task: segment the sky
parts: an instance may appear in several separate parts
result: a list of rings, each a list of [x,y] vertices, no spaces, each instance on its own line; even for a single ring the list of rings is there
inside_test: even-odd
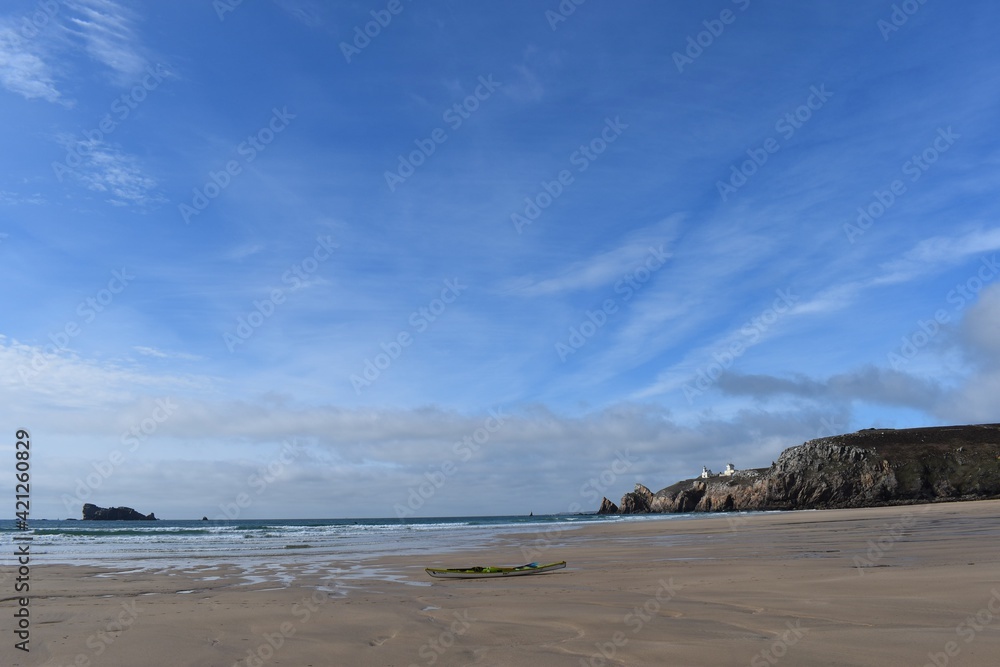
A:
[[[767,467],[787,446],[861,428],[1000,422],[1000,199],[1000,51],[994,34],[1000,9],[990,2],[653,2],[378,0],[371,2],[43,0],[5,2],[0,14],[0,257],[0,455],[14,471],[16,430],[30,432],[32,518],[79,517],[82,504],[125,505],[166,519],[462,516],[591,511],[642,483],[655,490],[709,469]]]

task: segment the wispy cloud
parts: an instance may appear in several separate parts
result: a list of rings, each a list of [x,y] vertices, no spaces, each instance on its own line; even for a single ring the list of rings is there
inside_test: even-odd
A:
[[[136,365],[114,360],[98,360],[82,357],[69,350],[53,351],[52,346],[26,344],[0,334],[0,371],[5,379],[0,386],[0,396],[17,410],[34,410],[40,408],[61,409],[103,409],[133,400],[137,393],[152,392],[189,392],[203,390],[211,384],[205,377],[191,375],[155,374]]]
[[[66,99],[57,82],[70,76],[69,55],[81,48],[91,59],[112,70],[111,80],[118,86],[133,83],[149,64],[135,26],[136,13],[111,0],[67,0],[64,4],[51,3],[62,11],[39,10],[32,17],[42,14],[48,17],[43,24],[33,23],[29,39],[18,28],[17,21],[31,23],[24,17],[0,18],[0,85],[12,92],[29,99],[40,99],[70,107],[75,103]]]
[[[136,15],[112,0],[73,0],[67,2],[67,7],[78,15],[68,17],[68,30],[82,41],[87,54],[96,61],[113,70],[116,83],[126,84],[133,81],[148,66],[134,26]]]
[[[884,274],[872,281],[872,285],[894,284],[908,281],[926,274],[928,270],[949,267],[970,257],[1000,250],[1000,227],[986,228],[978,228],[958,236],[938,236],[923,240],[901,257],[883,265]]]
[[[141,355],[161,359],[176,359],[190,361],[195,361],[200,359],[201,357],[192,354],[180,352],[168,352],[156,348],[145,346],[133,346],[133,349]]]
[[[20,95],[27,99],[41,99],[52,103],[68,104],[56,86],[53,70],[40,54],[37,41],[30,41],[23,38],[6,21],[0,20],[0,85],[12,92]]]
[[[633,270],[654,252],[660,265],[671,255],[666,246],[673,240],[673,229],[677,219],[670,219],[658,225],[632,233],[616,247],[583,260],[569,263],[548,277],[523,276],[511,281],[504,286],[506,291],[528,297],[556,295],[580,290],[609,287],[625,274]]]
[[[822,291],[810,299],[795,306],[792,312],[799,315],[814,314],[822,314],[840,311],[850,306],[865,286],[860,282],[851,282],[845,284],[835,285]]]
[[[137,158],[125,152],[118,147],[105,141],[86,140],[78,142],[76,152],[82,156],[80,166],[71,172],[90,190],[104,194],[108,197],[106,201],[114,206],[134,206],[142,208],[157,205],[167,200],[157,190],[157,181],[144,172]]]
[[[33,205],[41,205],[46,203],[45,198],[39,193],[34,193],[30,195],[23,195],[5,190],[0,190],[0,204],[7,205],[20,205],[24,204]]]
[[[325,10],[324,6],[314,0],[274,0],[276,5],[298,21],[310,28],[320,28],[326,24],[326,20],[324,17]]]
[[[538,102],[543,99],[545,93],[545,89],[544,85],[535,72],[529,66],[522,64],[513,66],[519,76],[503,89],[505,94],[518,101],[523,102]]]
[[[228,259],[237,261],[246,259],[258,254],[266,247],[260,243],[246,243],[236,247],[229,252],[227,256]]]

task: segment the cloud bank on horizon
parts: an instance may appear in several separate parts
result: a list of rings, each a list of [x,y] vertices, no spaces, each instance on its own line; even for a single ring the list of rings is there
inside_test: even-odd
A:
[[[998,87],[1000,61],[992,31],[1000,12],[992,3],[841,3],[834,7],[736,0],[693,6],[644,1],[611,8],[595,3],[516,1],[490,7],[394,0],[331,6],[306,0],[149,4],[119,0],[38,0],[6,3],[0,18],[0,128],[6,155],[0,167],[0,257],[5,267],[0,334],[0,451],[12,455],[16,428],[33,433],[33,517],[77,517],[83,502],[131,506],[167,518],[404,517],[592,510],[641,481],[654,489],[731,461],[739,467],[767,466],[783,449],[808,439],[871,426],[897,427],[1000,421],[1000,268]]]

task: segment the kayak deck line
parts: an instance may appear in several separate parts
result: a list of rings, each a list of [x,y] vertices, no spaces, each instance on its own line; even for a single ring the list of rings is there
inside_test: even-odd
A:
[[[534,575],[561,569],[566,567],[566,560],[547,564],[529,563],[524,565],[507,567],[499,566],[478,566],[466,568],[424,568],[431,577],[440,578],[491,578],[513,576]]]

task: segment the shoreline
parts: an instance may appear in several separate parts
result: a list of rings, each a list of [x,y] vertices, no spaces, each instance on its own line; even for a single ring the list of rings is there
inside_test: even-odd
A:
[[[172,664],[233,666],[362,664],[409,665],[769,665],[773,664],[926,665],[936,654],[962,665],[991,665],[1000,651],[1000,500],[868,508],[699,517],[681,521],[629,521],[498,536],[488,544],[436,554],[392,556],[321,564],[297,561],[295,552],[280,567],[289,578],[283,587],[270,580],[246,582],[240,564],[209,564],[197,570],[125,571],[84,565],[32,564],[30,654],[15,651],[10,637],[0,649],[5,665],[55,667],[85,661],[98,666],[149,664],[149,655],[172,655]],[[569,561],[565,571],[504,579],[432,580],[422,568],[531,562]],[[5,591],[0,606],[13,607],[14,599]]]

